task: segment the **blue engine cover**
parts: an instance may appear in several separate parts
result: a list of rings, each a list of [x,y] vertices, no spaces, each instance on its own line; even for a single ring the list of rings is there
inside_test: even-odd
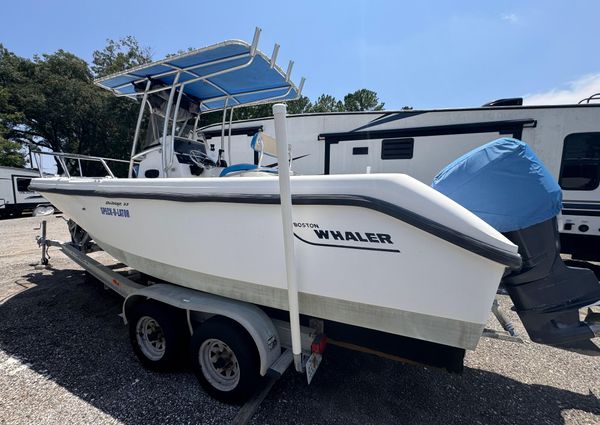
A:
[[[466,208],[501,232],[513,231],[526,228],[554,217],[560,212],[562,203],[562,192],[555,179],[526,143],[512,138],[499,138],[467,153],[444,168],[434,179],[432,187]]]

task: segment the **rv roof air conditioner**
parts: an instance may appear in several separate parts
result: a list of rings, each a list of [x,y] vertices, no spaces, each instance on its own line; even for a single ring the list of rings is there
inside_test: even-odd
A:
[[[500,99],[486,103],[486,104],[482,105],[482,107],[487,107],[508,106],[522,106],[523,104],[523,98],[518,97],[516,98],[510,98]]]

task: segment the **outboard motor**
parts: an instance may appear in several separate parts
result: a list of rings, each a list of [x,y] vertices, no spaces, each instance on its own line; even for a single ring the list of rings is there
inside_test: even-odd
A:
[[[445,168],[435,177],[432,187],[454,200],[490,224],[518,246],[523,263],[519,270],[512,270],[503,277],[503,282],[530,337],[535,342],[554,345],[565,344],[600,336],[600,324],[597,320],[597,313],[589,313],[584,321],[580,321],[579,310],[584,307],[600,303],[600,284],[591,270],[565,266],[560,256],[560,245],[556,219],[562,205],[562,193],[556,181],[528,146],[519,140],[508,138],[500,138],[473,150],[459,158]]]

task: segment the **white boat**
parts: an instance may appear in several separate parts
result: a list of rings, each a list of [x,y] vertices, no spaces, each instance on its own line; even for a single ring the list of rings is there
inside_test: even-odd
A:
[[[499,283],[507,270],[520,268],[519,247],[467,209],[412,177],[400,174],[292,176],[290,182],[294,207],[292,229],[282,228],[279,179],[272,168],[260,167],[263,154],[276,155],[270,138],[259,135],[251,142],[259,164],[226,164],[223,140],[218,152],[198,135],[200,113],[224,110],[241,106],[295,99],[301,90],[290,81],[291,64],[285,74],[274,61],[257,50],[257,35],[252,44],[234,40],[173,57],[101,79],[97,83],[118,95],[141,99],[141,108],[133,146],[128,178],[104,178],[66,177],[36,179],[31,185],[87,231],[99,246],[118,260],[146,274],[188,288],[267,307],[284,310],[292,309],[284,236],[286,231],[293,230],[300,314],[463,349],[474,349],[482,335]],[[147,104],[151,112],[150,143],[138,153],[142,117]]]
[[[301,313],[322,318],[468,349],[474,349],[486,323],[499,282],[507,266],[519,266],[520,260],[516,246],[476,216],[434,190],[405,175],[352,175],[348,176],[292,176],[294,200],[294,229]],[[147,274],[199,290],[275,308],[286,309],[287,299],[282,232],[277,177],[232,177],[228,178],[156,179],[44,179],[36,182],[35,187],[87,231],[102,248],[117,259]]]

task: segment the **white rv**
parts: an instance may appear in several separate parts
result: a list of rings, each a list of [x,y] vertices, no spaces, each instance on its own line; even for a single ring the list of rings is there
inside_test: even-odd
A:
[[[434,177],[445,165],[474,148],[499,137],[513,137],[527,142],[558,180],[563,190],[563,210],[559,222],[563,252],[582,259],[600,259],[600,104],[533,106],[522,106],[522,98],[498,100],[477,108],[308,114],[290,116],[288,120],[288,139],[292,146],[293,170],[299,174],[327,174],[396,172],[408,174],[430,185]],[[274,136],[274,123],[272,118],[237,121],[223,132],[219,124],[201,129],[209,143],[228,152],[229,163],[258,163],[258,158],[248,153],[247,144],[258,130]]]
[[[40,176],[39,171],[34,169],[6,167],[0,167],[0,217],[11,215],[19,216],[25,211],[32,211],[41,204],[48,204],[48,201],[42,196],[36,192],[28,190],[32,178],[36,178]]]

